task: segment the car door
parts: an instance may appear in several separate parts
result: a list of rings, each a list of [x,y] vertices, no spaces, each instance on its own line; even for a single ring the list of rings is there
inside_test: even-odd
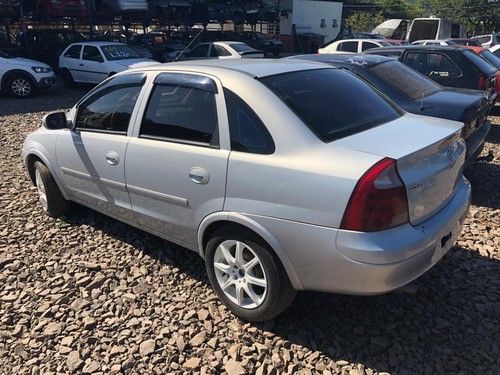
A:
[[[113,78],[104,85],[98,87],[80,102],[74,115],[74,130],[64,132],[57,140],[56,148],[58,157],[57,162],[66,188],[70,198],[92,207],[111,216],[126,219],[132,217],[130,210],[131,206],[125,183],[125,153],[129,138],[129,124],[135,109],[135,105],[144,83],[146,77],[142,72]]]
[[[109,73],[107,63],[99,48],[97,46],[89,45],[84,45],[83,51],[80,63],[80,68],[81,74],[79,82],[92,83],[99,83],[108,77]]]
[[[74,81],[79,82],[80,80],[81,69],[80,68],[80,61],[82,48],[82,44],[74,44],[65,51],[61,57],[59,64],[60,68],[65,68],[70,71]]]
[[[222,210],[225,196],[226,173],[229,151],[220,147],[219,136],[219,121],[221,117],[217,108],[223,108],[223,100],[215,80],[203,75],[183,73],[160,73],[156,78],[136,137],[131,138],[127,148],[125,171],[128,189],[133,210],[140,225],[153,230],[168,238],[174,238],[192,246],[197,246],[197,229],[202,219],[211,213]]]

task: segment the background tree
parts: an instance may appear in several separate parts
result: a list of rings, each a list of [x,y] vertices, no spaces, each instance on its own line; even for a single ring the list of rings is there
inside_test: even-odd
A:
[[[366,12],[358,12],[349,17],[346,21],[346,25],[351,32],[369,32],[379,24],[385,20],[381,13],[373,14]]]

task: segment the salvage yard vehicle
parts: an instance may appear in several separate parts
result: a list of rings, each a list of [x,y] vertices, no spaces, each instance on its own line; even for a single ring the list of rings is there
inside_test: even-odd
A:
[[[59,58],[59,67],[63,79],[68,86],[72,86],[76,83],[85,83],[96,84],[101,82],[108,77],[124,70],[136,68],[151,65],[157,65],[158,62],[145,57],[133,47],[125,43],[111,42],[84,42],[71,44],[61,54]]]
[[[319,48],[318,53],[320,54],[343,53],[360,53],[368,49],[388,46],[392,46],[393,44],[383,39],[340,39],[342,40],[333,41],[326,43]]]
[[[208,42],[200,43],[188,52],[178,56],[181,60],[186,59],[191,60],[214,59],[218,59],[222,60],[229,59],[234,59],[263,58],[265,53],[261,50],[257,50],[243,42],[231,41],[219,41],[215,42]]]
[[[56,84],[56,78],[52,69],[47,65],[39,61],[28,59],[9,56],[5,53],[0,51],[0,90],[8,93],[17,98],[26,98],[30,97],[38,90],[48,89]]]
[[[328,65],[300,60],[243,60],[199,61],[164,64],[118,73],[90,91],[68,113],[58,112],[45,116],[42,127],[27,136],[21,154],[45,214],[56,218],[69,212],[71,202],[77,202],[197,252],[205,261],[208,277],[217,295],[235,315],[250,321],[266,321],[276,316],[290,305],[298,289],[367,295],[389,292],[411,282],[435,265],[454,244],[470,206],[470,185],[462,175],[466,146],[460,135],[463,123],[407,113],[356,76]]]
[[[496,91],[497,69],[490,64],[467,47],[463,46],[432,46],[408,45],[406,46],[399,46],[376,48],[365,51],[366,54],[373,54],[392,57],[400,61],[435,81],[443,86],[474,89],[484,90],[492,96]]]
[[[376,55],[328,54],[320,55],[300,55],[289,57],[291,58],[322,62],[348,70],[376,87],[405,110],[411,113],[459,121],[464,123],[462,134],[467,145],[466,164],[470,164],[474,162],[484,148],[484,141],[491,127],[491,122],[486,119],[495,102],[496,95],[489,96],[485,91],[447,87],[442,86],[398,61],[388,57]]]

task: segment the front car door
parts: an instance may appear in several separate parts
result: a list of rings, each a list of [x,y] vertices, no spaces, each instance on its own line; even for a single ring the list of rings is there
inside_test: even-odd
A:
[[[99,83],[106,79],[109,75],[108,68],[103,55],[98,47],[90,45],[86,45],[84,46],[80,64],[81,68],[81,78],[80,82],[93,83]]]
[[[81,202],[109,215],[126,220],[132,216],[130,209],[130,201],[126,190],[125,177],[125,153],[129,138],[129,124],[134,113],[135,106],[145,81],[145,73],[136,73],[113,78],[105,84],[97,87],[77,105],[76,113],[70,113],[75,124],[73,132],[69,130],[57,139],[57,162],[60,169],[64,184],[71,199]]]
[[[171,238],[190,247],[197,247],[197,230],[201,221],[209,214],[223,209],[225,195],[226,173],[229,151],[220,146],[219,125],[224,106],[223,99],[219,85],[213,78],[197,74],[171,72],[158,74],[155,78],[136,137],[132,137],[127,148],[125,171],[128,189],[133,210],[140,225],[166,238]]]

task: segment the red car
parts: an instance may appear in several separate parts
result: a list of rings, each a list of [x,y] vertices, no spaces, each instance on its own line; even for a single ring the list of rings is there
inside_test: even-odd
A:
[[[498,70],[498,73],[496,82],[496,86],[495,90],[497,95],[497,103],[500,102],[500,58],[499,58],[490,51],[487,49],[483,47],[473,46],[468,46],[466,47],[472,50],[481,56],[486,60]]]
[[[36,3],[36,18],[43,20],[49,20],[54,18],[71,17],[83,18],[88,16],[87,0],[37,0]]]

